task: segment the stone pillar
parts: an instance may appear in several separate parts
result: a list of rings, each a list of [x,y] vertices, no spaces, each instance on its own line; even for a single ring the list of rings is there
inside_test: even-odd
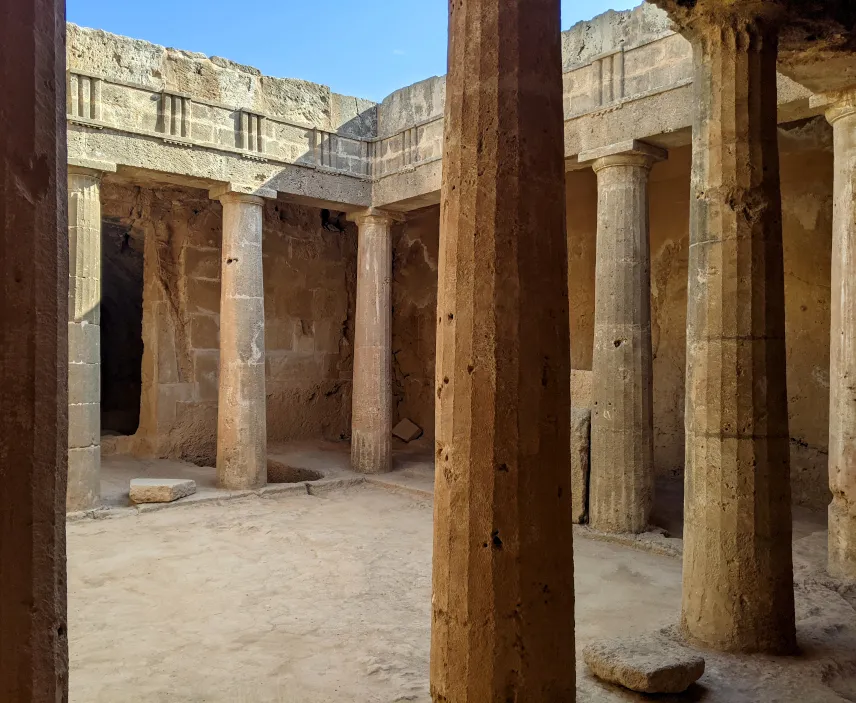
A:
[[[451,5],[441,213],[436,381],[436,471],[434,522],[431,669],[431,695],[434,702],[469,703],[496,701],[575,701],[574,602],[570,453],[570,375],[559,0],[469,0]]]
[[[829,571],[833,576],[856,579],[856,91],[834,97],[826,116],[833,125],[835,163],[831,303],[829,479],[833,499],[829,507]]]
[[[595,529],[617,533],[640,533],[646,531],[653,502],[653,422],[648,179],[653,162],[667,158],[665,150],[640,142],[630,142],[579,155],[580,162],[592,160],[598,181],[598,222],[596,260],[596,290],[592,385],[591,468],[589,498],[590,523]]]
[[[5,108],[0,111],[0,702],[68,701],[68,644],[66,602],[65,503],[68,447],[67,396],[68,340],[68,244],[65,100],[65,2],[61,0],[33,0],[1,4],[0,18],[0,94]]]
[[[262,239],[263,198],[238,192],[225,192],[217,196],[223,207],[220,325],[220,343],[217,454],[218,486],[234,490],[245,490],[264,486],[267,481],[264,306]]]
[[[100,497],[100,395],[101,391],[100,344],[101,270],[101,220],[100,187],[102,172],[69,165],[68,180],[69,222],[68,233],[69,249],[68,325],[69,347],[69,382],[68,485],[66,502],[68,511],[87,510],[97,505]]]
[[[392,274],[391,215],[374,210],[351,216],[359,227],[354,363],[353,372],[351,462],[354,471],[369,474],[383,473],[391,470],[392,393],[391,386],[392,359],[391,320],[391,278]]]
[[[714,650],[783,653],[795,650],[795,630],[785,332],[782,226],[777,129],[776,65],[778,44],[773,3],[722,6],[711,0],[698,0],[689,32],[693,43],[695,102],[687,317],[686,454],[682,629],[689,640]]]

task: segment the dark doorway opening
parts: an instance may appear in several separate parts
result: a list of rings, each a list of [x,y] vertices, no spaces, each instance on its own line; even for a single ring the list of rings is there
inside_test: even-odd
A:
[[[134,238],[128,227],[105,220],[102,224],[102,292],[101,315],[101,419],[102,435],[133,435],[137,430],[139,425],[142,384],[141,374],[143,353],[142,316],[144,258],[142,240]]]

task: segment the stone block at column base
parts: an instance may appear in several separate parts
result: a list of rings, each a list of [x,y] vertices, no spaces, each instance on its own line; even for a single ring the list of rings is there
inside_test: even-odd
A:
[[[351,446],[351,461],[352,469],[356,472],[366,474],[374,474],[387,473],[392,470],[391,451],[391,443],[390,436],[385,433],[354,431],[352,435]]]
[[[100,502],[100,466],[101,462],[100,445],[94,445],[82,448],[72,448],[68,450],[68,482],[66,498],[66,511],[73,512],[87,510],[97,507]]]
[[[849,505],[846,499],[842,496],[835,496],[829,506],[828,511],[828,570],[830,575],[837,578],[856,580],[856,506]]]

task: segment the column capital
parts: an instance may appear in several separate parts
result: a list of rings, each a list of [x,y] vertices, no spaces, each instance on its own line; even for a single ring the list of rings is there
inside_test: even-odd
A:
[[[797,4],[792,0],[750,0],[743,2],[724,2],[720,0],[695,0],[691,3],[680,0],[651,0],[653,4],[665,11],[681,33],[686,33],[691,35],[703,33],[706,29],[715,29],[727,24],[734,26],[739,25],[747,28],[752,25],[761,24],[772,27],[784,22],[792,5]]]
[[[838,120],[856,115],[856,87],[848,90],[818,94],[814,95],[810,98],[810,108],[823,108],[826,118],[830,124],[835,124]]]
[[[650,169],[654,163],[668,159],[668,150],[637,140],[628,140],[580,153],[577,161],[582,164],[590,163],[595,172],[610,166],[637,166]]]
[[[218,200],[221,202],[234,202],[259,205],[260,206],[264,204],[265,199],[277,199],[277,192],[275,189],[232,183],[227,183],[215,186],[209,189],[209,197],[214,200]]]
[[[347,214],[347,220],[357,223],[358,227],[362,227],[366,223],[385,224],[390,226],[394,223],[399,222],[404,222],[406,218],[403,213],[395,212],[371,207],[363,210],[353,212]]]
[[[117,170],[117,165],[113,163],[83,158],[73,158],[68,160],[68,175],[78,175],[89,176],[100,179],[107,173],[115,173]]]

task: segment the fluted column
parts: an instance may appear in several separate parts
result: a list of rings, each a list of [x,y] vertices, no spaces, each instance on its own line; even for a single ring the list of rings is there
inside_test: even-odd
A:
[[[100,185],[102,176],[100,171],[69,165],[68,176],[69,223],[68,231],[69,247],[68,329],[69,341],[69,382],[68,483],[66,503],[69,511],[87,510],[98,504],[100,497],[100,409],[101,379],[100,344],[101,269],[102,265]]]
[[[832,102],[826,114],[833,126],[835,170],[834,181],[833,234],[831,291],[829,482],[833,498],[829,508],[829,572],[838,577],[856,578],[856,199],[856,91],[829,97]]]
[[[220,356],[218,408],[217,461],[218,485],[224,488],[241,490],[264,486],[267,479],[266,440],[265,346],[264,296],[262,254],[262,220],[264,198],[236,192],[227,192],[218,195],[223,208],[220,320]]]
[[[695,93],[687,329],[686,454],[682,628],[688,639],[716,650],[785,653],[795,648],[791,505],[786,367],[782,226],[777,130],[776,81],[777,39],[774,2],[752,5],[720,5],[711,0],[699,0],[687,25],[694,46]]]
[[[580,162],[592,160],[598,181],[598,215],[592,392],[591,471],[589,497],[590,523],[596,530],[620,533],[640,533],[646,531],[653,502],[653,421],[648,180],[652,164],[667,157],[665,150],[639,142],[630,142],[579,155]]]
[[[442,182],[436,381],[436,445],[431,666],[431,696],[436,703],[483,703],[505,701],[573,702],[575,698],[574,609],[570,444],[570,377],[563,146],[563,130],[559,0],[467,0],[450,4],[450,39]]]
[[[392,362],[391,305],[392,249],[390,231],[393,219],[389,214],[374,209],[351,216],[358,226],[357,288],[352,401],[351,464],[355,471],[368,474],[384,473],[391,470],[392,393],[391,386]]]
[[[68,244],[65,101],[65,2],[61,0],[30,0],[0,4],[0,94],[4,103],[0,113],[0,701],[20,703],[64,702],[68,700],[68,649],[65,515],[68,439],[67,412],[68,325]]]

